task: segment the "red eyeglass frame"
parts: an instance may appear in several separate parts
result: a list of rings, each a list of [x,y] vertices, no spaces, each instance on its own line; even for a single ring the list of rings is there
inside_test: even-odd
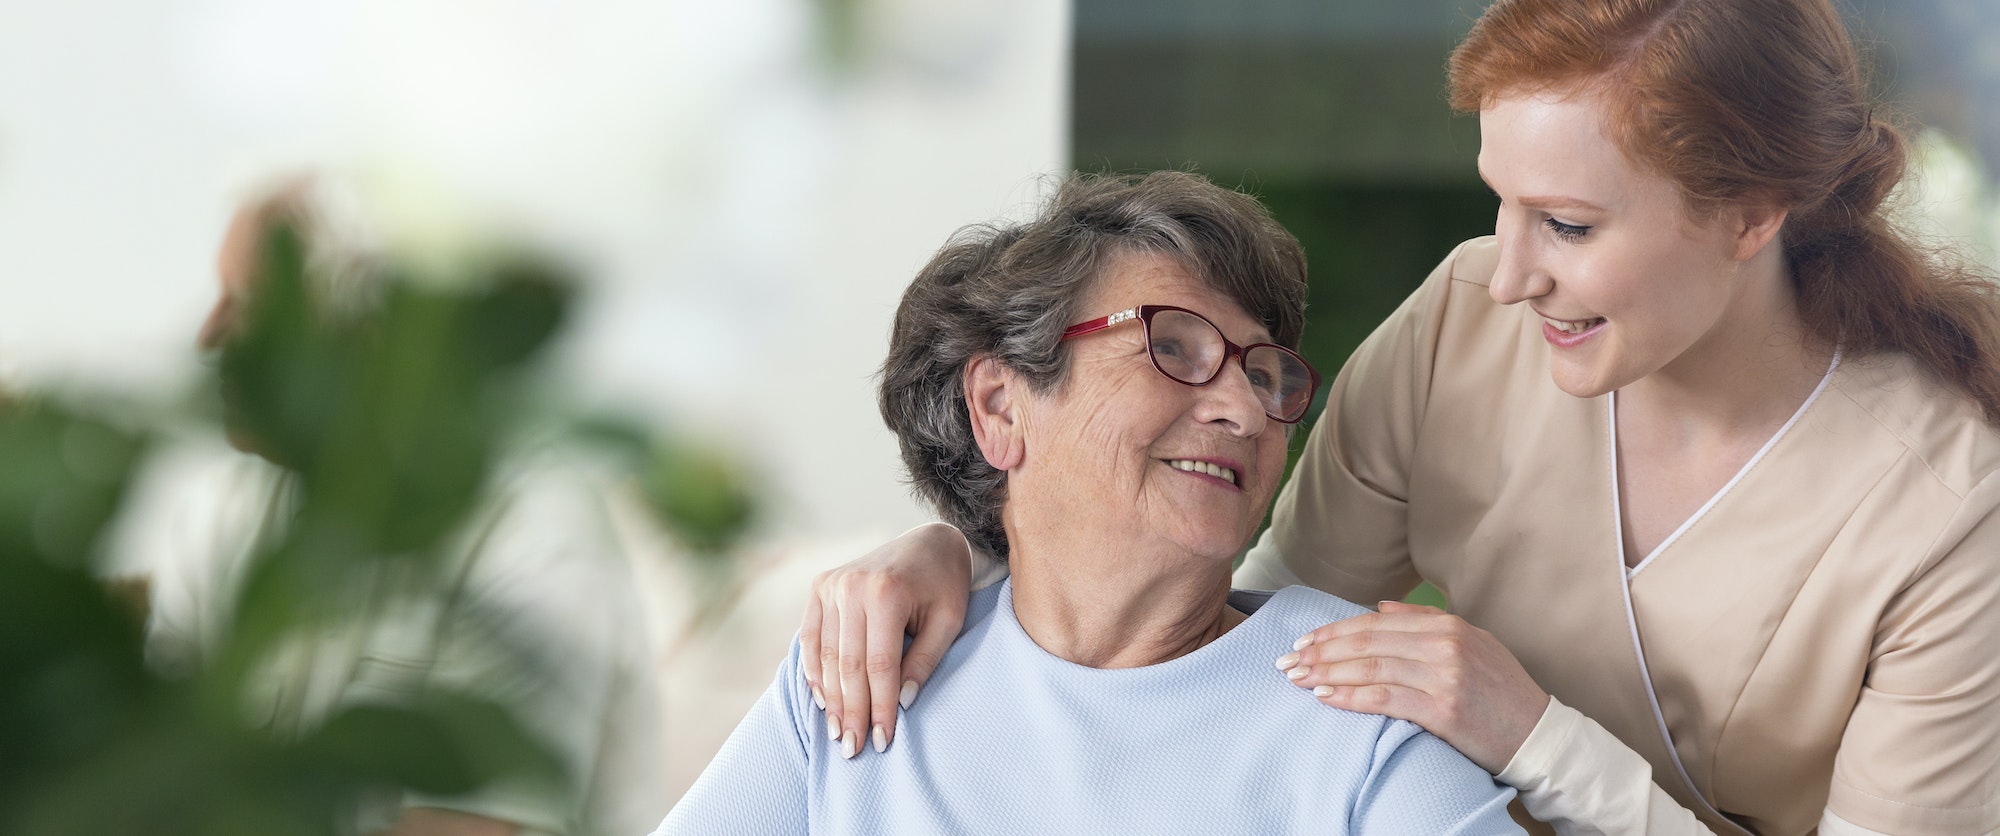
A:
[[[1149,345],[1147,351],[1149,362],[1164,377],[1187,386],[1204,386],[1216,379],[1232,357],[1247,371],[1245,356],[1249,350],[1264,347],[1274,348],[1295,358],[1307,370],[1310,382],[1306,392],[1305,404],[1297,416],[1287,419],[1264,411],[1268,418],[1286,424],[1294,424],[1302,420],[1309,409],[1322,380],[1320,373],[1295,350],[1273,343],[1256,343],[1246,346],[1235,344],[1210,320],[1198,312],[1183,307],[1166,305],[1141,305],[1070,326],[1060,335],[1059,342],[1096,332],[1133,320],[1141,321],[1150,342],[1150,323],[1155,314],[1164,311],[1175,311],[1191,315],[1209,325],[1223,341],[1224,349],[1222,361],[1208,379],[1198,383],[1189,383],[1161,369]]]

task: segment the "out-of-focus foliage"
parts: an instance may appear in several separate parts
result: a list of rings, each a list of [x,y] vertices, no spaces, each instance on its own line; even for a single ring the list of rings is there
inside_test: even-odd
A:
[[[108,521],[123,494],[125,480],[143,443],[137,436],[102,422],[82,419],[54,409],[9,408],[1,404],[0,458],[7,465],[0,468],[0,551],[36,557],[53,566],[79,568],[85,565],[95,534]]]
[[[682,436],[660,433],[613,416],[597,416],[577,423],[578,436],[614,452],[634,467],[633,475],[648,511],[673,535],[691,556],[717,567],[757,519],[756,481],[740,460],[724,452],[724,448]]]
[[[753,518],[755,505],[750,486],[738,462],[710,447],[669,438],[656,445],[640,478],[643,495],[651,507],[695,554],[709,558],[722,557]]]
[[[402,596],[450,595],[449,544],[476,507],[509,439],[533,422],[537,359],[563,323],[575,286],[556,267],[530,257],[496,258],[454,281],[420,280],[387,263],[363,312],[322,304],[298,234],[279,225],[263,241],[258,287],[247,318],[218,363],[230,437],[290,470],[298,496],[288,519],[250,561],[226,642],[211,664],[185,678],[165,677],[146,667],[142,623],[90,569],[90,558],[147,448],[147,435],[55,404],[0,403],[0,614],[0,834],[334,834],[365,798],[393,792],[463,793],[505,776],[511,786],[558,786],[569,779],[508,711],[476,694],[433,690],[413,704],[351,706],[297,737],[280,737],[245,723],[250,680],[273,649],[368,606],[366,576],[389,572]],[[662,520],[719,555],[750,517],[750,496],[730,464],[677,450],[664,456],[643,435],[627,448],[632,472],[648,474],[646,492],[668,495]],[[720,485],[719,500],[701,498],[695,484]]]

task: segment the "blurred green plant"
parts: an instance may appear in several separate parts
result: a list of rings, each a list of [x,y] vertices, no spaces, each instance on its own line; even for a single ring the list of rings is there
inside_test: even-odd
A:
[[[730,551],[758,519],[755,480],[738,459],[724,452],[722,445],[701,442],[685,434],[664,433],[618,416],[597,415],[577,420],[573,429],[578,438],[608,450],[632,467],[631,474],[650,515],[659,521],[691,558],[713,569],[727,569]]]
[[[498,780],[552,787],[567,781],[551,754],[501,706],[476,694],[433,689],[413,703],[348,706],[299,736],[286,738],[247,726],[244,701],[262,661],[278,646],[368,607],[368,575],[397,577],[400,596],[450,596],[448,543],[474,513],[509,442],[539,419],[533,402],[542,354],[565,320],[575,286],[558,266],[526,255],[495,257],[448,281],[384,263],[364,312],[323,305],[300,233],[280,222],[266,232],[249,313],[217,364],[225,425],[233,440],[287,468],[297,495],[287,519],[250,560],[224,645],[210,664],[184,678],[164,676],[146,666],[141,616],[91,571],[91,561],[150,443],[149,434],[51,403],[0,402],[0,583],[0,784],[0,834],[333,834],[363,799],[401,791],[451,796]],[[753,517],[753,491],[732,460],[625,424],[619,452],[665,526],[718,562]],[[596,420],[568,430],[587,441],[615,421]]]

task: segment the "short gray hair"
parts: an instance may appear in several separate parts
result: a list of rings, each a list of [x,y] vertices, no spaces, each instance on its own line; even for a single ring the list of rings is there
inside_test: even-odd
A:
[[[881,371],[880,406],[885,422],[898,438],[908,476],[915,490],[977,547],[1004,561],[1009,549],[1000,513],[1005,497],[1005,474],[986,463],[973,435],[961,384],[969,361],[988,354],[1023,376],[1038,393],[1060,388],[1066,380],[1069,353],[1059,344],[1062,331],[1081,317],[1080,302],[1115,257],[1129,252],[1172,257],[1195,277],[1232,300],[1267,329],[1275,343],[1296,349],[1303,329],[1307,273],[1301,245],[1254,199],[1186,172],[1166,171],[1142,175],[1074,174],[1065,179],[1037,217],[1016,225],[974,225],[960,229],[917,275],[905,293],[896,315],[889,352]]]

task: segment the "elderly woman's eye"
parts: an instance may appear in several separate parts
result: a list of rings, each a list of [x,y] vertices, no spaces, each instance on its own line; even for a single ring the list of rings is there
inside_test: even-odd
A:
[[[1180,357],[1185,356],[1185,351],[1180,340],[1176,338],[1155,338],[1151,344],[1151,351],[1155,356],[1172,357]]]

